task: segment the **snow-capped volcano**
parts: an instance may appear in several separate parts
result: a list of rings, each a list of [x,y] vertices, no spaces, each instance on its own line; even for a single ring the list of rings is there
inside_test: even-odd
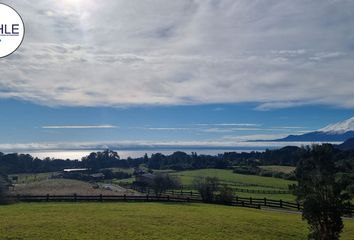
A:
[[[332,124],[329,125],[316,131],[300,135],[290,135],[284,138],[280,139],[272,140],[275,141],[295,141],[318,142],[342,142],[354,137],[354,117],[351,118],[344,121]]]
[[[346,132],[353,131],[354,131],[354,117],[351,118],[344,121],[333,124],[331,124],[325,127],[318,130],[320,132],[330,133],[335,134],[342,134]]]

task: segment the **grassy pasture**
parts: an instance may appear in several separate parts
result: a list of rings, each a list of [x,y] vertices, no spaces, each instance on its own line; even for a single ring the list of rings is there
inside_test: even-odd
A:
[[[296,182],[277,178],[257,176],[255,175],[246,175],[233,173],[233,170],[213,169],[199,169],[201,170],[183,171],[172,173],[170,175],[175,175],[180,177],[183,185],[188,185],[192,184],[195,178],[208,176],[215,177],[219,178],[224,183],[240,185],[236,188],[240,188],[252,190],[288,190],[288,185]],[[241,197],[266,198],[276,200],[295,201],[295,196],[291,194],[273,194],[257,193],[237,192],[236,194]],[[246,186],[251,184],[256,186]]]
[[[296,182],[277,178],[257,176],[255,175],[246,175],[233,173],[233,170],[215,169],[202,169],[198,170],[186,171],[175,172],[170,175],[176,175],[181,178],[182,184],[187,185],[192,184],[194,179],[198,177],[206,177],[204,176],[217,177],[222,181],[226,183],[241,184],[239,185],[245,184],[245,185],[249,184],[253,184],[266,189],[272,188],[282,190],[287,190],[289,184],[293,184]]]
[[[119,191],[119,192],[107,190],[100,188],[95,190],[90,183],[85,182],[76,180],[62,179],[51,179],[49,180],[45,180],[31,183],[15,185],[15,189],[14,194],[31,195],[43,195],[47,194],[54,195],[71,195],[75,194],[82,195],[100,195],[98,194],[109,195],[132,194],[132,191],[128,190],[124,191]]]
[[[79,240],[99,239],[112,240],[119,239],[123,240],[162,239],[180,240],[184,239],[195,240],[227,239],[250,240],[258,239],[269,240],[291,240],[306,239],[307,229],[306,223],[302,221],[300,214],[274,212],[270,211],[204,204],[172,204],[150,203],[80,203],[76,204],[68,203],[25,203],[0,207],[0,240],[10,239],[43,240],[49,239],[56,240]],[[354,239],[354,221],[346,219],[343,240]]]

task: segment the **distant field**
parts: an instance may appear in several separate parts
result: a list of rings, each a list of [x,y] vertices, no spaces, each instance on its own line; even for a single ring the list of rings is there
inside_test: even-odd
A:
[[[288,190],[288,185],[296,183],[295,181],[291,181],[278,178],[266,177],[259,176],[253,175],[246,175],[233,173],[232,170],[214,169],[199,169],[201,170],[183,171],[179,172],[171,173],[171,175],[175,175],[180,177],[183,185],[188,185],[192,184],[195,178],[209,176],[218,178],[225,183],[238,185],[237,188],[247,189],[252,190],[263,190],[267,191],[272,190]],[[236,195],[241,197],[264,198],[272,199],[274,200],[295,201],[295,196],[291,194],[272,194],[258,193],[236,192]],[[254,185],[256,186],[249,186]]]
[[[107,190],[100,188],[95,190],[90,183],[85,182],[76,180],[62,179],[49,179],[51,180],[46,180],[25,184],[20,184],[15,186],[14,194],[33,195],[43,195],[47,194],[54,195],[71,195],[75,194],[82,195],[97,195],[101,194],[106,195],[116,195],[116,194],[120,195],[125,193],[132,194],[132,191],[128,190],[124,191],[115,191]]]
[[[286,173],[290,173],[295,171],[296,167],[288,166],[268,165],[270,166],[260,166],[261,169],[262,167],[262,169],[271,171],[275,172]]]
[[[66,203],[50,204],[40,203],[18,204],[0,207],[0,240],[16,239],[37,240],[88,240],[95,239],[114,240],[118,239],[123,240],[163,239],[180,240],[184,239],[193,240],[237,239],[242,240],[291,240],[306,239],[307,231],[306,223],[302,221],[300,214],[284,213],[205,204],[170,204],[148,203],[82,203],[76,204]],[[348,220],[345,224],[345,229],[342,240],[348,240],[354,239],[354,221]]]
[[[48,172],[46,173],[29,173],[17,174],[13,174],[9,175],[9,177],[12,181],[12,177],[17,176],[18,178],[17,182],[15,180],[14,183],[28,183],[44,180],[49,178],[55,172]]]
[[[283,189],[287,190],[289,184],[293,184],[296,182],[277,178],[257,176],[255,175],[246,175],[233,173],[233,170],[213,169],[199,169],[201,170],[184,171],[173,173],[171,175],[176,175],[180,177],[183,184],[187,185],[192,184],[195,178],[207,176],[216,177],[223,181],[227,183],[239,184],[243,185],[251,184],[267,188]]]

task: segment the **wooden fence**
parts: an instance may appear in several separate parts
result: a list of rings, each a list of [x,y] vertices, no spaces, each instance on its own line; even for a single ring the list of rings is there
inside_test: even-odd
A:
[[[238,205],[242,206],[246,204],[250,205],[254,205],[258,208],[264,207],[273,208],[279,208],[289,210],[300,211],[304,210],[302,204],[298,202],[292,202],[281,200],[276,200],[267,198],[263,198],[243,197],[235,196],[232,202]],[[181,190],[168,190],[164,192],[164,195],[177,196],[188,196],[191,200],[202,201],[200,194],[198,192],[190,190],[191,191]],[[346,215],[351,217],[354,213],[354,206],[350,205],[346,210],[347,214]],[[149,194],[153,194],[153,191],[149,189],[140,189],[140,193],[141,192]],[[220,200],[216,199],[217,202],[220,202]]]
[[[122,202],[127,201],[150,202],[170,202],[199,203],[203,202],[199,194],[191,191],[189,192],[178,191],[170,190],[161,195],[145,194],[147,195],[75,195],[24,195],[11,195],[9,200],[23,202],[91,202],[89,201],[98,202]],[[236,196],[231,202],[225,202],[216,197],[215,200],[209,203],[252,208],[261,209],[262,207],[275,208],[279,208],[287,210],[301,211],[303,208],[301,204],[297,202],[297,203],[280,200],[276,200],[264,198],[254,198],[250,197],[248,198]],[[354,213],[354,206],[349,206],[346,210],[346,216],[352,217]]]
[[[187,203],[201,203],[204,202],[200,199],[188,197],[172,196],[164,194],[159,196],[146,194],[147,195],[101,195],[63,195],[50,195],[22,195],[10,196],[10,200],[14,201],[23,202],[122,202],[126,201],[143,202],[164,202]],[[244,201],[236,201],[228,202],[214,201],[209,203],[218,204],[236,206],[260,209],[260,205],[254,204]]]

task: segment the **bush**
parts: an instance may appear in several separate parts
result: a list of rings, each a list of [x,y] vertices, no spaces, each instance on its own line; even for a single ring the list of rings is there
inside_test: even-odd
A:
[[[219,202],[220,200],[222,203],[226,203],[227,204],[232,202],[234,198],[234,193],[233,189],[225,184],[223,184],[220,188]]]
[[[272,177],[277,178],[284,178],[284,174],[281,172],[272,172]]]
[[[260,170],[258,167],[254,166],[236,166],[238,167],[234,167],[233,172],[236,173],[240,174],[255,175],[259,174]]]
[[[169,189],[175,189],[180,187],[180,182],[179,178],[175,177],[176,176],[171,176],[167,174],[159,174],[155,176],[152,182],[149,187],[151,187],[154,191],[156,195],[160,195],[165,191]]]
[[[193,184],[200,194],[204,202],[213,202],[215,199],[215,193],[218,189],[219,183],[219,179],[215,177],[201,177],[203,178],[198,178],[194,180],[194,184]]]
[[[273,177],[273,172],[266,170],[261,170],[259,174],[260,176],[269,177]]]

